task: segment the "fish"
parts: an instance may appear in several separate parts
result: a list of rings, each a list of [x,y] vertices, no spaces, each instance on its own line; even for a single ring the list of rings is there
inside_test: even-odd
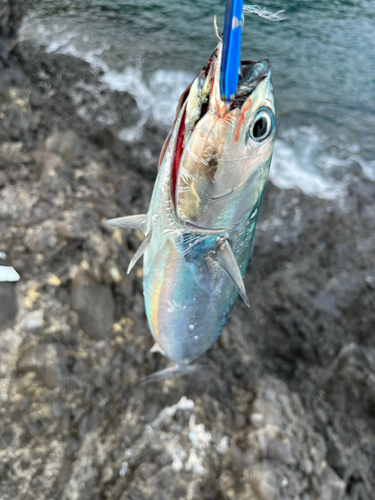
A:
[[[143,255],[143,280],[145,308],[150,330],[155,341],[153,352],[160,352],[173,361],[174,366],[151,375],[147,379],[161,379],[176,373],[190,373],[196,365],[190,365],[214,343],[226,323],[239,295],[248,307],[249,303],[243,280],[251,253],[258,214],[269,172],[274,147],[276,128],[274,93],[271,78],[271,68],[268,60],[252,61],[241,61],[239,79],[235,96],[229,103],[222,100],[220,93],[220,76],[223,42],[215,30],[219,43],[207,63],[180,98],[175,121],[160,154],[159,168],[147,214],[122,217],[107,221],[107,225],[137,229],[142,232],[145,238],[129,264],[128,273]]]

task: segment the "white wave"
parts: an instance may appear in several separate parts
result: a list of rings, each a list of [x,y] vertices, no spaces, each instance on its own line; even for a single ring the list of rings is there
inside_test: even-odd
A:
[[[296,188],[308,195],[315,196],[326,199],[332,199],[345,196],[347,192],[347,187],[353,176],[350,168],[354,161],[360,164],[364,173],[369,177],[375,174],[375,165],[366,165],[359,155],[360,149],[356,144],[347,144],[343,141],[331,141],[314,127],[310,126],[293,129],[284,132],[281,138],[276,140],[274,153],[270,173],[270,180],[277,186],[281,188]],[[336,155],[331,152],[333,144],[340,153]]]
[[[191,81],[192,77],[188,73],[181,71],[174,71],[158,70],[150,77],[148,85],[144,80],[140,62],[138,65],[125,68],[122,72],[111,70],[105,72],[101,78],[101,81],[113,90],[126,91],[134,97],[141,112],[141,119],[134,127],[122,130],[119,134],[121,140],[131,141],[142,136],[143,128],[149,117],[153,117],[155,121],[163,125],[171,125],[175,117],[176,107],[180,96],[183,91]]]
[[[282,140],[277,139],[275,144],[275,148],[270,173],[270,180],[277,186],[285,189],[296,188],[308,195],[315,195],[322,198],[331,199],[345,195],[345,187],[332,179],[323,178],[322,176],[312,170],[304,157],[299,155],[297,150]],[[304,169],[307,164],[308,169]]]
[[[175,110],[180,96],[184,89],[188,86],[192,79],[192,75],[184,71],[162,70],[157,71],[150,77],[148,85],[144,80],[140,67],[126,67],[123,72],[118,72],[111,70],[106,72],[101,79],[105,83],[113,90],[127,91],[136,99],[138,106],[143,113],[148,116],[152,116],[155,120],[163,124],[169,125],[173,122],[175,115]]]

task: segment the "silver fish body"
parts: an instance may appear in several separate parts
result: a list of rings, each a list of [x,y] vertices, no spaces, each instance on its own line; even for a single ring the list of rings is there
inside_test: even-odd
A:
[[[143,282],[146,312],[150,329],[160,350],[182,369],[207,350],[220,333],[226,322],[239,293],[248,304],[243,279],[250,255],[258,212],[269,171],[275,136],[275,109],[268,61],[242,63],[242,73],[237,90],[236,98],[229,108],[220,98],[219,81],[221,54],[221,41],[210,60],[183,97],[174,127],[163,151],[160,167],[147,216],[124,218],[108,222],[116,225],[140,228],[146,236],[144,244],[134,261],[144,252]]]

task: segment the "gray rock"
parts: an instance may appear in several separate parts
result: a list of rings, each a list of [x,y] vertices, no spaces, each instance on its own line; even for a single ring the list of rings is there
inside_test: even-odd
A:
[[[115,314],[115,305],[113,295],[111,290],[107,285],[95,283],[86,272],[79,272],[74,279],[72,286],[71,301],[70,299],[72,309],[78,313],[79,317],[80,326],[88,336],[96,340],[105,339],[108,335],[114,322]]]
[[[276,486],[277,481],[272,471],[268,470],[263,470],[259,468],[254,468],[249,472],[248,479],[251,487],[256,496],[257,499],[262,500],[277,500],[279,497],[279,492]]]
[[[46,101],[41,94],[38,89],[32,89],[30,97],[30,103],[33,108],[43,108],[44,104],[45,106]]]
[[[81,238],[85,237],[83,231],[79,224],[79,223],[76,219],[74,214],[67,214],[64,220],[57,221],[55,225],[56,233],[60,236],[69,240],[72,239]]]
[[[16,293],[16,285],[12,283],[0,283],[0,328],[4,328],[12,325],[17,315],[18,309],[18,305]]]
[[[140,111],[133,96],[126,92],[116,91],[110,93],[105,103],[105,106],[99,112],[104,113],[111,119],[111,123],[115,123],[120,129],[125,128],[134,127],[141,116]]]
[[[12,88],[9,83],[0,79],[0,134],[12,141],[23,141],[28,137],[32,123],[32,113],[29,101],[29,93],[23,88]],[[1,37],[0,39],[0,55],[1,53]]]
[[[5,142],[0,145],[0,157],[1,161],[8,160],[18,161],[22,159],[22,153],[23,143],[21,142]]]
[[[125,146],[123,142],[119,139],[116,131],[112,128],[107,126],[98,130],[95,134],[91,136],[91,140],[100,148],[105,149],[110,149],[116,157],[120,159],[124,154],[125,150]]]
[[[36,372],[42,379],[46,387],[50,388],[54,388],[59,385],[60,377],[59,359],[56,347],[54,344],[39,344],[28,346],[21,354],[17,362],[17,369],[19,373],[30,371]]]
[[[332,314],[335,317],[339,317],[340,313],[336,306],[335,300],[335,296],[331,294],[326,294],[328,295],[324,295],[314,298],[313,301],[314,306],[319,310],[325,312]]]
[[[51,136],[46,140],[45,145],[46,150],[50,152],[56,153],[62,157],[68,160],[73,160],[82,159],[86,157],[88,152],[88,146],[73,131],[67,131],[69,132],[56,133]]]
[[[44,183],[48,182],[49,177],[56,175],[57,170],[64,164],[61,158],[55,154],[47,151],[37,150],[32,153],[35,162],[36,170],[36,177]]]
[[[375,349],[365,348],[354,343],[352,343],[343,347],[331,365],[326,371],[323,378],[323,386],[327,394],[328,399],[334,404],[337,409],[354,412],[360,409],[366,414],[370,416],[374,416],[375,401]]]
[[[49,250],[55,247],[56,243],[56,239],[52,225],[53,224],[48,223],[44,225],[31,228],[28,229],[24,238],[24,243],[27,248],[33,253],[44,253]]]
[[[9,54],[15,47],[18,41],[18,31],[24,14],[26,10],[27,0],[0,0],[0,59],[2,62],[6,62]]]

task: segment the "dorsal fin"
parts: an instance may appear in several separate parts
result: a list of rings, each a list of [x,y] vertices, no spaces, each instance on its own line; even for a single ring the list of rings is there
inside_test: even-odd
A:
[[[147,235],[140,246],[135,253],[128,267],[127,274],[129,274],[138,260],[144,253],[146,249],[150,242],[152,234],[152,229]]]
[[[147,214],[139,214],[141,215],[136,215],[116,218],[106,221],[106,225],[117,227],[121,227],[140,230],[144,235],[146,231],[147,219]]]
[[[221,240],[221,241],[216,252],[210,255],[210,256],[218,266],[226,272],[233,282],[245,304],[250,307],[242,277],[242,275],[237,263],[234,255],[228,241],[226,240]]]

